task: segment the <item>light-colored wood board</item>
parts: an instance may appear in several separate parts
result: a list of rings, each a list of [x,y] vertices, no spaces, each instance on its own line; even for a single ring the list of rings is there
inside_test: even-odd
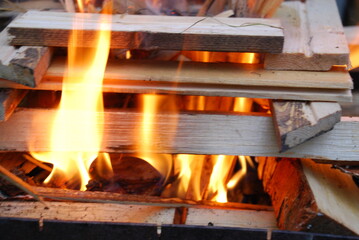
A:
[[[341,115],[341,108],[338,103],[320,102],[289,101],[281,101],[273,100],[271,103],[271,110],[273,114],[274,124],[278,144],[281,152],[286,151],[313,138],[333,129],[334,125],[340,121]]]
[[[211,223],[215,226],[220,227],[258,228],[263,229],[277,229],[275,216],[272,211],[264,211],[242,210],[233,210],[213,209],[193,208],[189,208],[187,215],[186,225],[207,226]]]
[[[114,83],[118,80],[141,80],[146,82],[151,81],[178,83],[191,83],[214,84],[252,86],[275,87],[316,88],[335,89],[351,89],[353,86],[352,80],[348,72],[342,68],[337,68],[333,71],[325,72],[301,71],[271,71],[263,69],[263,66],[259,64],[249,65],[251,64],[215,63],[187,62],[164,61],[142,60],[115,60],[113,59],[108,62],[105,73],[105,83]],[[63,77],[66,67],[66,59],[58,57],[53,60],[46,73],[45,80],[60,79]],[[78,71],[83,71],[83,69],[78,69]]]
[[[168,83],[149,81],[125,81],[117,80],[111,83],[106,82],[102,87],[104,92],[130,93],[165,94],[195,95],[204,96],[215,96],[236,97],[259,98],[272,99],[295,100],[311,101],[348,102],[352,102],[352,95],[351,90],[339,89],[322,89],[296,88],[252,87],[233,85],[209,84],[184,84]],[[60,91],[62,88],[62,81],[54,79],[44,79],[35,89],[38,90],[51,90]],[[3,88],[30,89],[34,89],[8,81],[0,79],[0,87]],[[82,86],[74,85],[70,86],[74,89]]]
[[[359,141],[359,118],[350,119],[342,118],[341,122],[336,125],[333,130],[298,146],[284,153],[279,153],[272,118],[267,116],[254,116],[230,114],[195,114],[189,111],[188,113],[170,114],[158,113],[151,143],[151,151],[155,153],[169,153],[231,155],[262,156],[280,156],[304,158],[315,158],[330,162],[331,160],[350,161],[358,161],[359,155],[357,148]],[[56,111],[43,109],[18,109],[7,122],[0,123],[0,151],[27,151],[31,147],[35,151],[50,151],[48,140],[50,132],[50,126],[54,118]],[[118,152],[137,153],[140,149],[135,145],[138,141],[137,137],[143,117],[141,113],[121,111],[112,112],[108,111],[105,115],[104,138],[101,152]],[[89,149],[74,149],[77,151]]]
[[[300,159],[279,158],[267,157],[256,158],[259,162],[259,169],[264,188],[271,198],[279,229],[295,231],[306,231],[310,232],[342,235],[353,234],[349,226],[337,221],[330,215],[326,214],[320,209],[321,201],[317,201],[314,195],[318,194],[317,189],[313,189],[308,182],[308,177],[304,170]],[[332,196],[323,194],[323,201],[328,201],[326,200]],[[324,184],[320,187],[324,189],[328,186]],[[319,174],[315,175],[319,178],[323,177]],[[343,204],[339,209],[348,205]],[[309,158],[305,160],[313,162]],[[325,165],[330,169],[331,165]],[[355,198],[356,195],[351,196]]]
[[[28,90],[14,89],[0,89],[0,121],[6,121],[11,115],[15,109],[22,100],[26,94]]]
[[[344,173],[337,169],[333,169],[330,165],[324,164],[317,164],[309,159],[303,159],[302,161],[303,170],[310,187],[311,188],[319,209],[322,213],[330,217],[339,223],[344,225],[357,234],[359,234],[359,225],[357,224],[359,220],[359,207],[358,203],[359,195],[359,189],[350,175]]]
[[[0,33],[0,78],[2,78],[31,87],[35,87],[38,82],[40,82],[48,67],[49,66],[52,54],[52,50],[47,47],[41,47],[25,46],[18,48],[13,47],[8,44],[8,37],[7,28]]]
[[[108,23],[106,27],[111,30],[111,48],[138,49],[155,49],[184,50],[250,52],[268,52],[277,53],[282,51],[284,39],[280,21],[275,19],[252,19],[230,18],[195,17],[158,16],[141,15],[115,15],[111,18],[107,18]],[[67,46],[69,34],[72,30],[74,21],[81,22],[75,28],[84,30],[83,40],[79,44],[84,47],[95,46],[94,38],[100,19],[106,16],[98,14],[91,14],[29,11],[9,24],[9,32],[12,37],[11,43],[17,45],[52,46]]]
[[[298,1],[288,2],[284,2],[278,10],[274,17],[281,19],[284,29],[285,40],[283,48],[283,53],[279,54],[267,54],[265,60],[265,69],[295,70],[303,70],[328,71],[334,65],[345,65],[349,66],[349,51],[340,18],[337,9],[336,4],[334,0],[324,1],[310,0],[303,3]]]
[[[67,202],[46,202],[46,206],[37,202],[26,202],[12,201],[10,202],[0,202],[0,217],[5,218],[32,219],[53,220],[65,221],[96,222],[125,223],[123,222],[132,223],[163,224],[172,224],[175,208],[169,208],[152,206],[130,205],[126,205],[106,203],[89,203]]]

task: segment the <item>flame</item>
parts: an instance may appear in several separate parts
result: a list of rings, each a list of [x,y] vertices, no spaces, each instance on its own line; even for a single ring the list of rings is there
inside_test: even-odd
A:
[[[95,48],[87,49],[77,47],[78,43],[84,39],[80,30],[73,30],[69,40],[68,57],[68,67],[63,81],[62,98],[52,127],[50,143],[52,151],[45,153],[30,152],[34,157],[40,160],[54,165],[53,171],[45,181],[46,184],[57,175],[65,177],[68,181],[75,178],[80,178],[80,190],[85,190],[87,182],[90,178],[88,171],[92,162],[97,158],[101,143],[103,131],[102,127],[104,122],[102,92],[102,82],[109,53],[110,41],[110,33],[111,15],[107,14],[101,14],[97,39],[97,43]],[[74,29],[80,29],[86,20],[86,15],[79,15],[75,17]],[[102,155],[102,162],[109,164],[109,160],[107,155]]]

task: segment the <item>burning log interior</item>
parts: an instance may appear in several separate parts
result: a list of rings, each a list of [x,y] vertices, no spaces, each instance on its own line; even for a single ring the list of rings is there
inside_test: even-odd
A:
[[[127,0],[101,1],[43,0],[13,1],[7,0],[0,4],[1,33],[0,38],[0,229],[2,239],[261,239],[269,240],[294,239],[359,239],[359,177],[358,170],[359,118],[348,108],[355,106],[356,91],[349,70],[357,66],[354,57],[355,41],[346,37],[335,0],[282,1],[242,0]]]

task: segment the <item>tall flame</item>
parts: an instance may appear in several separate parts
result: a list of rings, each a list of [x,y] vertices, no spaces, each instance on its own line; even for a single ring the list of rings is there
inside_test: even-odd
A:
[[[97,158],[102,139],[104,118],[103,113],[102,86],[102,82],[109,53],[110,41],[111,15],[107,14],[101,14],[100,19],[96,48],[77,48],[78,44],[83,40],[83,32],[79,30],[86,20],[86,15],[82,14],[75,17],[74,28],[69,40],[68,57],[68,67],[63,82],[62,96],[58,111],[55,120],[53,124],[50,143],[51,145],[51,151],[46,153],[31,153],[34,157],[42,161],[50,163],[54,165],[53,171],[45,181],[48,182],[56,175],[60,175],[69,181],[80,176],[80,190],[85,190],[87,182],[90,178],[88,172],[91,163]],[[109,159],[104,156],[103,161],[109,164]]]

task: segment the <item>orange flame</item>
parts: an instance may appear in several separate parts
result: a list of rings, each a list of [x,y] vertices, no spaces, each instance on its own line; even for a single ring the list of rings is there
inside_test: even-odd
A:
[[[46,180],[45,183],[50,181],[56,175],[64,176],[68,180],[80,177],[80,190],[85,190],[87,182],[90,178],[88,173],[91,163],[97,158],[102,139],[104,118],[103,113],[102,88],[102,82],[109,53],[110,41],[110,33],[111,15],[104,14],[100,16],[101,20],[99,27],[97,42],[97,47],[89,49],[79,48],[77,46],[83,39],[82,31],[78,30],[74,30],[71,35],[69,42],[68,57],[68,68],[63,81],[62,97],[58,111],[55,120],[53,124],[50,143],[51,147],[51,152],[43,153],[31,153],[34,157],[42,161],[50,163],[54,165],[53,171]],[[76,15],[73,29],[80,29],[86,20],[86,15]],[[108,156],[103,156],[102,161],[109,165],[110,163]]]

